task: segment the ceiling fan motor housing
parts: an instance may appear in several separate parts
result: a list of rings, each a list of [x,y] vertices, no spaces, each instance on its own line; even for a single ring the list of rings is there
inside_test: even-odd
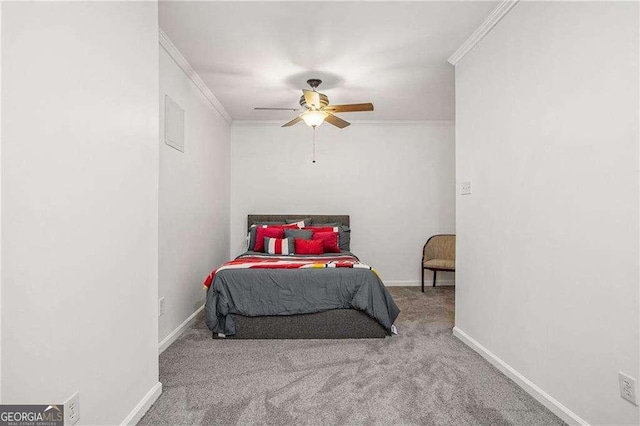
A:
[[[320,102],[321,108],[323,108],[329,105],[329,100],[327,96],[321,93],[318,93],[318,94],[320,98]],[[300,99],[300,105],[305,108],[310,109],[309,105],[308,107],[304,96],[303,94]]]
[[[297,117],[281,126],[284,127],[289,127],[303,121],[308,125],[314,128],[325,121],[341,129],[350,125],[350,123],[334,115],[335,113],[344,112],[373,111],[373,103],[368,103],[337,105],[329,105],[329,98],[324,94],[317,92],[316,88],[323,82],[318,79],[310,79],[306,81],[312,89],[312,91],[303,89],[303,94],[300,99],[299,103],[306,111]]]

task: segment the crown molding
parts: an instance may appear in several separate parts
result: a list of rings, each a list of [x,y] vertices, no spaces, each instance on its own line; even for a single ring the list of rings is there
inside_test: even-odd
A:
[[[350,120],[350,124],[363,125],[381,125],[392,126],[415,125],[444,126],[454,126],[455,122],[452,120]],[[233,120],[232,126],[281,126],[286,120]]]
[[[498,23],[520,0],[503,0],[497,5],[489,15],[470,37],[448,58],[448,62],[454,66],[470,51],[495,27]]]
[[[158,30],[159,36],[159,43],[175,62],[192,81],[210,103],[222,116],[230,125],[233,121],[231,116],[221,103],[212,92],[185,58],[163,30],[159,26]]]

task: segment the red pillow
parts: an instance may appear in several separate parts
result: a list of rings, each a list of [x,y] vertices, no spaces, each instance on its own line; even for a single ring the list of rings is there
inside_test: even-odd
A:
[[[303,229],[307,230],[311,230],[315,233],[316,232],[338,232],[338,228],[336,227],[319,227],[309,226],[311,227],[306,227]]]
[[[282,227],[284,229],[300,229],[299,225],[296,223],[292,224],[280,225],[278,225],[278,227]]]
[[[339,234],[336,232],[318,232],[314,230],[312,240],[321,240],[323,243],[323,249],[325,253],[340,253],[339,242]]]
[[[296,238],[295,241],[295,254],[323,254],[323,240],[307,240]]]
[[[284,235],[284,229],[281,227],[270,227],[264,228],[260,227],[256,229],[256,236],[255,245],[253,250],[257,252],[264,252],[264,237],[283,239]]]

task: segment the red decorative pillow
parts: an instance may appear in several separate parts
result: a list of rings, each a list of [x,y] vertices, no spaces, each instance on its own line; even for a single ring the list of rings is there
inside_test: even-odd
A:
[[[307,240],[295,238],[295,254],[324,254],[323,247],[323,240]]]
[[[278,227],[282,227],[284,229],[299,229],[302,227],[298,224],[300,223],[292,223],[294,224],[278,225]],[[299,222],[303,224],[305,222]]]
[[[295,222],[285,225],[285,229],[288,228],[299,228],[301,229],[305,227],[305,222],[304,220],[300,220],[300,221]]]
[[[281,239],[284,237],[284,229],[281,227],[260,227],[256,229],[256,236],[255,245],[253,250],[257,252],[264,252],[264,237],[274,238]]]
[[[303,229],[307,230],[311,230],[315,233],[316,232],[339,232],[339,228],[337,227],[318,227],[310,226]]]
[[[338,232],[318,232],[314,230],[312,240],[321,240],[323,243],[323,251],[326,253],[340,253],[339,240],[339,236]]]

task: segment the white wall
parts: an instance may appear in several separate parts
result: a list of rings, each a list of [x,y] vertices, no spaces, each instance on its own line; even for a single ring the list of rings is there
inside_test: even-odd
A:
[[[152,2],[32,2],[2,3],[3,104],[2,119],[2,394],[4,403],[61,403],[75,391],[79,392],[81,424],[117,424],[123,421],[150,391],[159,389],[157,356],[158,184],[158,61],[157,4]]]
[[[2,253],[2,211],[1,207],[2,201],[2,177],[1,168],[2,160],[1,156],[2,146],[2,102],[0,102],[0,405],[3,401],[2,396],[2,265],[1,261]],[[2,98],[2,4],[0,4],[0,101]]]
[[[601,2],[521,2],[456,67],[456,181],[472,180],[473,195],[457,197],[457,259],[456,326],[584,421],[593,424],[639,424],[638,408],[619,397],[618,371],[624,371],[639,380],[639,280],[638,201],[639,191],[638,156],[638,3]]]
[[[377,268],[387,285],[415,285],[419,284],[422,247],[431,234],[454,232],[454,129],[452,123],[374,124],[357,123],[341,130],[325,123],[317,129],[317,163],[312,164],[312,129],[301,123],[291,128],[280,128],[281,123],[248,124],[234,123],[232,130],[231,257],[241,253],[245,247],[247,213],[266,213],[349,214],[351,218],[352,251],[364,262]],[[451,284],[452,274],[440,273],[437,277]],[[430,280],[432,276],[427,270],[424,280]]]
[[[229,248],[230,176],[230,125],[164,49],[160,48],[160,128],[159,255],[159,297],[165,297],[165,313],[159,320],[159,340],[164,340],[204,303],[203,281],[213,268],[228,260]],[[164,98],[167,94],[185,110],[185,153],[180,152],[164,143]]]

